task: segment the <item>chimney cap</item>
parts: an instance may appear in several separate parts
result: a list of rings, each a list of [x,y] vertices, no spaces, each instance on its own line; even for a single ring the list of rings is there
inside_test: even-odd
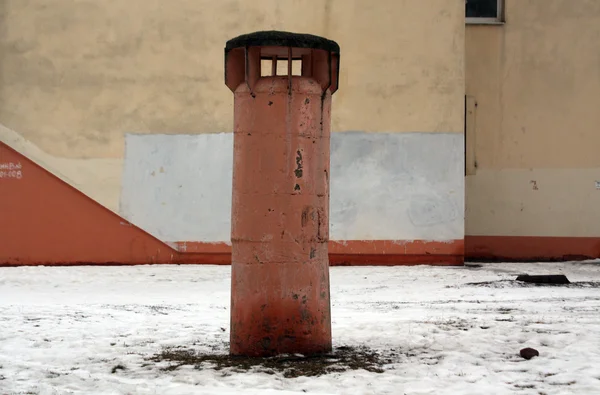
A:
[[[273,46],[299,48],[318,49],[339,54],[340,48],[336,42],[319,36],[308,34],[293,33],[289,32],[271,30],[273,31],[259,31],[247,34],[241,35],[230,40],[226,44],[225,51],[228,52],[233,49],[242,47],[265,46]]]

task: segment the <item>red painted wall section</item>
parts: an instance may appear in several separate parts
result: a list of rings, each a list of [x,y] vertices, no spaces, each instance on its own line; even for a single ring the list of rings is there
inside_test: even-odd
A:
[[[465,254],[469,260],[492,261],[554,261],[587,260],[600,258],[600,237],[547,237],[525,236],[465,236]]]
[[[131,224],[6,145],[0,142],[0,265],[65,264],[136,264],[197,262],[204,254],[182,254]],[[211,253],[203,258],[210,261]]]

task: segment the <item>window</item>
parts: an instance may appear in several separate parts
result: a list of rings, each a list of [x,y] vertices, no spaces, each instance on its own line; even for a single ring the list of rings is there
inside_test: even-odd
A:
[[[465,0],[466,12],[466,22],[469,23],[479,24],[492,23],[502,23],[503,19],[503,0]]]
[[[275,62],[275,70],[273,70],[273,59],[265,58],[261,58],[261,77],[272,76],[288,76],[288,59],[277,59]],[[301,76],[302,59],[292,59],[292,76]]]

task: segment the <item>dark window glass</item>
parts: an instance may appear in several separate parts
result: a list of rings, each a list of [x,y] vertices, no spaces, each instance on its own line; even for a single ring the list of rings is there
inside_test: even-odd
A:
[[[466,0],[466,18],[498,18],[498,0]]]

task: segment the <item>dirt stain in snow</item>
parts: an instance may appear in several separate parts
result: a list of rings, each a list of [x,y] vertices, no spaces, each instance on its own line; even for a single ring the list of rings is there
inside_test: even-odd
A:
[[[284,355],[266,358],[231,356],[227,354],[204,354],[183,348],[168,348],[148,359],[157,363],[165,362],[169,364],[161,370],[171,371],[185,365],[192,366],[199,370],[210,369],[223,372],[225,376],[235,373],[240,373],[252,371],[257,371],[269,374],[281,373],[287,378],[319,376],[332,373],[363,369],[375,373],[384,373],[384,365],[396,362],[399,355],[392,351],[385,353],[372,350],[366,347],[354,347],[342,346],[334,349],[331,353],[313,356],[293,355]]]

